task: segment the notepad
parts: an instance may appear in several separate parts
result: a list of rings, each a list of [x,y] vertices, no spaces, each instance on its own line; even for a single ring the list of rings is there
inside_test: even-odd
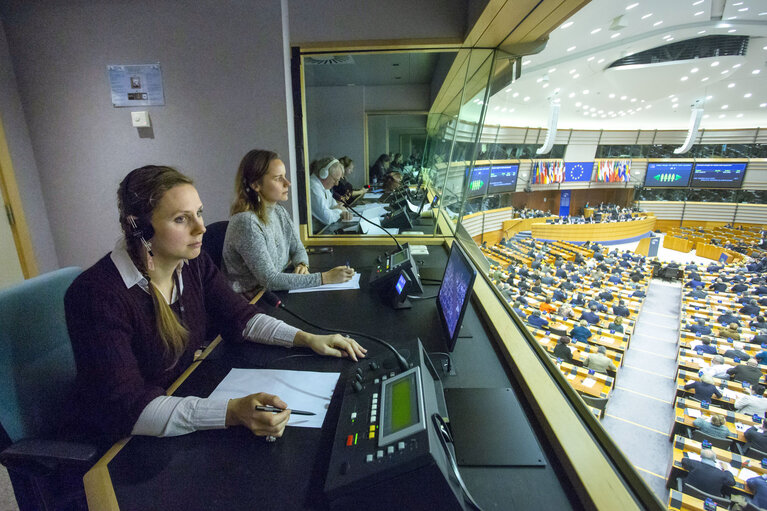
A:
[[[699,461],[701,460],[701,456],[697,453],[691,452],[686,452],[688,458],[695,461]]]
[[[583,380],[582,385],[586,387],[592,387],[596,382],[597,381],[591,378],[587,378]]]
[[[739,422],[736,422],[735,425],[736,430],[739,432],[744,432],[750,428],[751,427],[747,425]]]
[[[746,467],[743,467],[737,475],[738,478],[745,481],[753,477],[757,477],[761,474],[759,474],[753,471]]]
[[[574,380],[576,377],[576,375],[574,374],[570,374],[566,376],[566,379],[570,380]]]
[[[686,408],[685,410],[685,414],[690,417],[696,418],[700,418],[702,414],[701,415],[701,411],[696,409]]]
[[[324,284],[319,286],[289,290],[289,293],[297,293],[316,292],[327,291],[348,290],[359,289],[360,287],[359,282],[361,273],[356,273],[349,281],[343,283],[329,284]]]

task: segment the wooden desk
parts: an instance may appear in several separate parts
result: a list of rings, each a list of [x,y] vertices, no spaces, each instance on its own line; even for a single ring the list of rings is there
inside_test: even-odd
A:
[[[668,510],[684,511],[704,511],[704,501],[678,491],[679,490],[671,489],[669,495]]]
[[[582,242],[589,241],[595,242],[620,240],[634,238],[646,234],[654,229],[656,220],[653,216],[624,222],[611,222],[587,224],[556,224],[536,223],[532,224],[531,229],[533,238],[545,240],[561,240]]]
[[[701,408],[701,403],[689,399],[681,398],[677,398],[675,404],[675,421],[670,436],[671,441],[676,433],[677,434],[680,426],[685,426],[694,428],[693,423],[694,419],[685,413],[686,408],[701,411],[701,418],[708,419],[712,414],[716,414],[724,416],[726,420],[725,425],[730,431],[730,438],[745,444],[744,428],[741,432],[736,427],[736,423],[741,423],[747,428],[756,425],[751,416],[731,411],[722,408],[711,406],[707,409]]]
[[[663,242],[663,248],[665,248],[681,252],[687,253],[693,250],[694,245],[692,241],[679,237],[669,235],[665,235]]]
[[[614,383],[614,379],[607,375],[596,372],[589,374],[589,370],[564,362],[556,364],[565,376],[566,379],[571,386],[578,391],[591,396],[599,398],[608,398]],[[594,383],[589,384],[588,379],[594,380]]]

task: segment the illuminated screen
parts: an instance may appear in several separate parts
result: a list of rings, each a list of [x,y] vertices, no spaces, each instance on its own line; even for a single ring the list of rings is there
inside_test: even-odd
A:
[[[398,295],[401,294],[406,282],[405,276],[401,273],[395,287]]]
[[[474,167],[471,174],[468,187],[468,196],[471,197],[484,195],[487,190],[490,174],[490,166],[482,166],[480,167]]]
[[[392,254],[390,262],[390,268],[394,268],[408,260],[408,255],[406,250],[402,250],[402,251]]]
[[[593,162],[565,162],[565,168],[564,181],[583,181],[587,182],[591,180],[592,171],[594,166]]]
[[[689,182],[693,164],[688,162],[680,162],[676,163],[666,162],[661,163],[649,163],[647,169],[644,186],[647,187],[686,187]]]
[[[694,169],[690,186],[698,188],[740,188],[745,174],[747,163],[696,163]]]
[[[382,436],[387,436],[398,432],[419,422],[419,418],[416,379],[417,374],[415,372],[388,385],[386,396],[386,402],[382,404],[387,408],[384,412],[385,422],[382,426],[383,429]]]
[[[448,350],[452,351],[455,345],[463,317],[471,296],[472,288],[477,272],[471,265],[457,242],[453,242],[449,258],[437,297],[437,306],[443,326],[448,337],[447,342]]]
[[[501,165],[499,166],[494,166],[490,169],[488,193],[499,193],[513,191],[515,190],[516,186],[519,165]]]

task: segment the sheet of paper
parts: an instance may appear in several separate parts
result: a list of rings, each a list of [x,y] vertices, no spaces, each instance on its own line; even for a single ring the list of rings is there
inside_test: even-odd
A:
[[[697,453],[691,452],[687,452],[687,457],[692,460],[699,461],[701,460],[701,456]]]
[[[299,427],[321,428],[324,420],[332,395],[340,374],[336,373],[259,369],[243,369],[233,368],[210,395],[211,398],[228,399],[243,397],[254,393],[261,392],[277,395],[293,409],[314,412],[315,416],[291,415],[288,425]]]
[[[359,283],[361,274],[356,272],[355,275],[348,282],[333,284],[324,284],[320,286],[290,290],[289,293],[296,293],[317,292],[359,289],[360,287]]]
[[[385,207],[383,204],[375,203],[371,203],[358,206],[354,208],[371,221],[375,221],[374,219],[383,215],[387,212]]]
[[[746,467],[743,467],[737,475],[738,478],[745,481],[753,477],[756,477],[760,475]]]
[[[371,191],[370,191],[365,194],[365,198],[374,199],[378,199],[382,197],[383,193],[382,191],[375,192]]]
[[[566,376],[566,379],[570,380],[574,380],[576,376],[575,374],[570,374]]]
[[[615,339],[608,337],[601,337],[600,340],[605,343],[608,344],[613,344],[615,343]]]
[[[685,410],[685,414],[690,417],[697,418],[701,417],[701,411],[696,409],[686,408]]]
[[[592,387],[596,382],[597,381],[591,378],[587,378],[583,380],[582,385],[588,387]]]
[[[735,425],[736,430],[739,432],[744,432],[750,428],[750,426],[739,422],[736,422]]]
[[[361,222],[360,225],[364,235],[382,235],[387,236],[387,230],[389,234],[396,235],[399,233],[399,228],[387,228],[386,231],[382,228],[377,226],[372,225],[366,222]]]

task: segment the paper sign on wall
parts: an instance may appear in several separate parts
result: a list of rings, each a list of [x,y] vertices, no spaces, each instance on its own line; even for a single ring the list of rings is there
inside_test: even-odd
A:
[[[107,69],[113,107],[157,106],[164,105],[164,94],[161,69],[159,63],[146,65],[108,65]]]

